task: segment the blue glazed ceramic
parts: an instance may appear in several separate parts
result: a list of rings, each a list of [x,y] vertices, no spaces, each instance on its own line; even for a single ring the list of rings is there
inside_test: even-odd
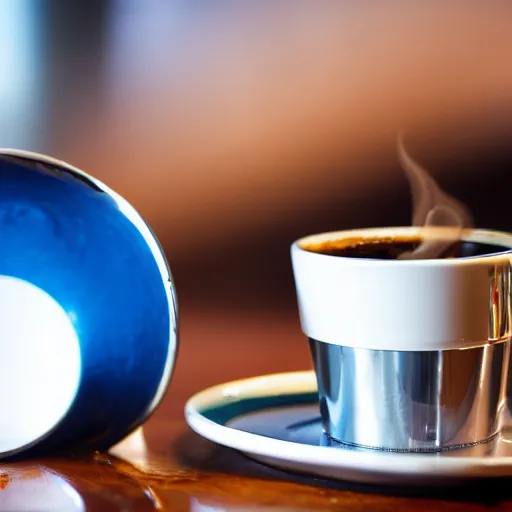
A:
[[[145,421],[162,399],[173,371],[178,341],[177,329],[178,317],[174,283],[164,256],[154,235],[132,206],[102,183],[65,163],[40,155],[20,151],[0,150],[0,457],[66,450],[107,449]]]

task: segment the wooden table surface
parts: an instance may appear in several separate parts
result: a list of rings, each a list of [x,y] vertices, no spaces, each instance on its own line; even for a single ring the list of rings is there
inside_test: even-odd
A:
[[[237,452],[215,445],[192,432],[185,423],[183,413],[184,403],[189,396],[207,386],[230,380],[265,373],[311,368],[307,346],[299,330],[296,317],[292,315],[234,316],[212,311],[189,310],[183,310],[181,322],[181,347],[172,383],[162,405],[144,427],[114,449],[114,454],[92,454],[88,456],[19,461],[0,465],[0,511],[122,511],[168,510],[177,512],[326,510],[449,511],[512,510],[510,481],[480,482],[464,488],[411,490],[400,486],[399,480],[394,489],[327,481],[287,473],[269,468],[252,461]]]

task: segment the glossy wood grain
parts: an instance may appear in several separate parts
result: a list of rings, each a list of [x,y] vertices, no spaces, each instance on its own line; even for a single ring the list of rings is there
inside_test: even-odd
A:
[[[231,450],[220,447],[198,436],[189,429],[183,418],[183,406],[189,396],[204,387],[232,379],[265,373],[311,367],[307,346],[299,331],[296,317],[272,315],[238,317],[215,312],[188,309],[182,317],[182,342],[177,369],[171,386],[162,405],[144,427],[108,453],[72,455],[36,460],[24,460],[0,464],[0,511],[14,510],[89,511],[117,510],[130,511],[160,510],[197,512],[224,511],[288,511],[359,510],[482,511],[491,506],[497,510],[512,510],[510,484],[506,481],[483,481],[468,487],[439,490],[429,488],[411,490],[401,486],[399,480],[393,488],[364,486],[320,480],[303,475],[294,475],[263,466]]]

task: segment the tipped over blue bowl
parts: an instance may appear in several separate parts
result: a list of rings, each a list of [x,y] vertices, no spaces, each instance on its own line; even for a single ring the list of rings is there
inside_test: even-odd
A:
[[[176,358],[178,313],[174,283],[165,258],[156,238],[141,217],[130,204],[99,181],[64,163],[42,155],[20,151],[0,150],[0,457],[69,451],[104,450],[116,443],[143,423],[161,401],[169,384]]]

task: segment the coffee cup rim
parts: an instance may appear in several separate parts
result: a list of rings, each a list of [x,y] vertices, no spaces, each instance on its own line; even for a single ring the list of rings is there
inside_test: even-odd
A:
[[[432,238],[445,239],[452,233],[453,228],[445,227],[398,226],[394,227],[376,227],[341,230],[316,233],[304,236],[294,241],[291,246],[291,250],[307,253],[312,257],[324,259],[336,259],[347,263],[351,262],[360,265],[383,265],[390,266],[395,265],[406,266],[453,266],[487,264],[493,260],[511,256],[512,250],[512,233],[490,229],[468,228],[462,229],[460,239],[464,241],[491,244],[503,246],[503,251],[488,254],[447,259],[438,258],[428,259],[406,259],[402,260],[370,258],[356,258],[327,254],[313,251],[303,247],[307,244],[314,244],[351,238],[374,238],[380,236],[416,236],[428,233]]]

